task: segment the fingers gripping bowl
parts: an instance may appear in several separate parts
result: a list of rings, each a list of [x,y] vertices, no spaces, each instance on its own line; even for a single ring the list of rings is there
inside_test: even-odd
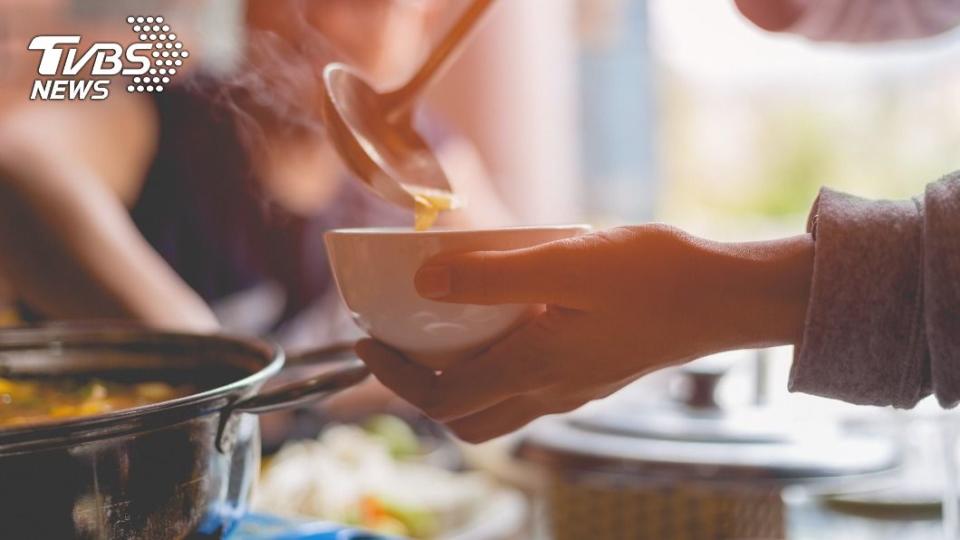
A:
[[[485,347],[513,329],[531,313],[534,305],[501,305],[489,306],[443,303],[422,298],[415,289],[414,277],[424,263],[437,255],[484,251],[501,251],[527,248],[580,235],[590,231],[586,225],[545,227],[521,227],[485,230],[437,230],[418,232],[407,229],[349,229],[330,231],[325,238],[334,275],[342,298],[358,325],[373,337],[405,354],[413,360],[438,370]]]

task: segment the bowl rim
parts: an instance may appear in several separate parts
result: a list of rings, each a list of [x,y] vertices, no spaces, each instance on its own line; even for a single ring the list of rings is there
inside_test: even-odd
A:
[[[368,227],[335,229],[325,232],[326,237],[360,236],[369,237],[373,236],[380,237],[402,237],[406,236],[415,237],[438,236],[463,236],[488,234],[530,232],[569,231],[589,232],[593,229],[591,225],[583,223],[575,224],[528,225],[472,229],[450,228],[438,227],[423,231],[417,231],[409,227]]]

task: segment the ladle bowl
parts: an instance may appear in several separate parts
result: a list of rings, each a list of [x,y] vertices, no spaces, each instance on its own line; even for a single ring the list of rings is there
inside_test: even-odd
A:
[[[324,116],[329,135],[339,154],[352,173],[365,182],[377,193],[388,201],[406,208],[414,208],[414,197],[403,188],[403,184],[424,186],[444,191],[451,191],[450,184],[441,164],[428,144],[414,128],[407,112],[392,110],[387,95],[377,93],[357,71],[347,65],[336,63],[327,66],[323,74],[325,90],[324,105]]]
[[[434,49],[419,70],[406,84],[391,92],[379,93],[358,71],[342,63],[327,65],[323,73],[323,114],[328,134],[343,161],[354,174],[383,198],[402,207],[415,209],[416,199],[404,186],[418,186],[446,192],[452,191],[446,174],[432,149],[413,126],[414,103],[450,62],[467,36],[495,0],[475,0]]]

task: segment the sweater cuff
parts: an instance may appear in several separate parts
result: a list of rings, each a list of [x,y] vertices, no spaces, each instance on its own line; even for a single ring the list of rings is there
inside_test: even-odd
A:
[[[790,391],[803,392],[865,405],[911,407],[924,396],[929,381],[926,343],[923,321],[923,225],[922,206],[914,201],[870,201],[823,188],[812,212],[808,228],[815,238],[814,274],[803,339],[796,351],[789,384]]]
[[[960,400],[960,172],[956,172],[927,187],[925,195],[925,270],[924,291],[927,339],[931,358],[932,386],[941,406],[954,407]]]

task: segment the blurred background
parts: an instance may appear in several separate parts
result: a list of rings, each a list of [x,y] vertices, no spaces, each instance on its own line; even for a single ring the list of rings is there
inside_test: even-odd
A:
[[[954,33],[916,43],[851,47],[763,33],[742,18],[729,0],[503,0],[459,60],[425,100],[429,114],[472,149],[466,169],[480,171],[515,223],[589,222],[599,227],[660,220],[716,240],[752,240],[800,233],[821,185],[873,198],[905,198],[921,193],[924,185],[957,168],[960,143],[960,37]],[[927,402],[913,413],[850,407],[785,391],[792,350],[778,349],[713,357],[683,373],[654,374],[581,415],[592,434],[627,410],[653,410],[678,423],[694,419],[687,433],[666,435],[661,426],[619,427],[639,439],[711,442],[695,450],[680,477],[698,481],[713,458],[729,466],[732,458],[716,446],[772,440],[789,447],[795,436],[727,433],[731,417],[763,410],[764,421],[743,421],[776,432],[785,425],[818,438],[825,424],[836,427],[837,443],[821,462],[790,461],[759,453],[747,476],[800,477],[818,468],[858,479],[881,472],[911,470],[864,489],[822,491],[777,492],[776,501],[734,488],[747,506],[764,509],[760,516],[737,517],[773,538],[933,538],[955,523],[955,503],[940,511],[942,494],[956,488],[952,418]],[[655,452],[646,446],[624,447],[638,468],[616,468],[617,488],[601,489],[602,480],[579,481],[582,471],[565,458],[594,453],[611,442],[574,436],[573,451],[556,440],[550,426],[481,447],[458,447],[450,459],[441,431],[389,399],[372,409],[401,416],[421,438],[418,444],[440,470],[475,469],[508,491],[483,517],[466,519],[447,507],[449,523],[514,521],[480,533],[439,533],[437,523],[416,522],[419,510],[381,508],[368,500],[362,512],[346,503],[316,502],[293,515],[317,508],[312,517],[377,525],[376,517],[403,515],[404,532],[454,538],[577,537],[575,526],[562,522],[567,506],[594,500],[606,525],[644,538],[641,508],[682,508],[690,514],[677,517],[705,530],[689,538],[728,538],[707,515],[726,515],[720,500],[737,499],[725,491],[682,492],[649,479]],[[24,105],[37,56],[23,52],[28,37],[67,23],[93,35],[110,35],[113,19],[131,12],[168,12],[196,57],[190,73],[237,80],[250,30],[243,25],[245,2],[210,0],[206,2],[78,0],[0,1],[0,115]],[[333,296],[321,295],[304,308],[307,318],[267,330],[248,325],[250,304],[221,301],[222,313],[231,313],[239,330],[265,333],[298,347],[355,336]],[[293,471],[310,465],[310,452],[330,470],[347,467],[343,447],[378,447],[357,433],[339,431],[312,447],[289,451],[267,486],[279,493],[304,493]],[[312,437],[341,419],[367,421],[349,399],[336,411],[305,413],[265,426],[270,450],[278,450],[287,440]],[[411,59],[382,74],[384,87],[402,81],[467,2],[449,0],[435,4],[416,41]],[[391,456],[410,451],[405,429],[381,418],[372,433],[393,433]],[[408,504],[434,507],[472,488],[468,482]],[[7,300],[0,322],[15,324],[17,295],[0,277],[0,300]],[[874,435],[896,448],[848,446],[844,436]],[[291,495],[260,503],[273,514],[304,499]],[[424,7],[420,0],[385,0],[412,10]],[[707,404],[693,400],[696,388],[708,388]],[[622,477],[644,486],[627,493]],[[804,454],[801,445],[776,455]],[[346,473],[340,486],[356,486]],[[364,37],[363,27],[346,31]],[[621,465],[629,459],[607,455]]]

